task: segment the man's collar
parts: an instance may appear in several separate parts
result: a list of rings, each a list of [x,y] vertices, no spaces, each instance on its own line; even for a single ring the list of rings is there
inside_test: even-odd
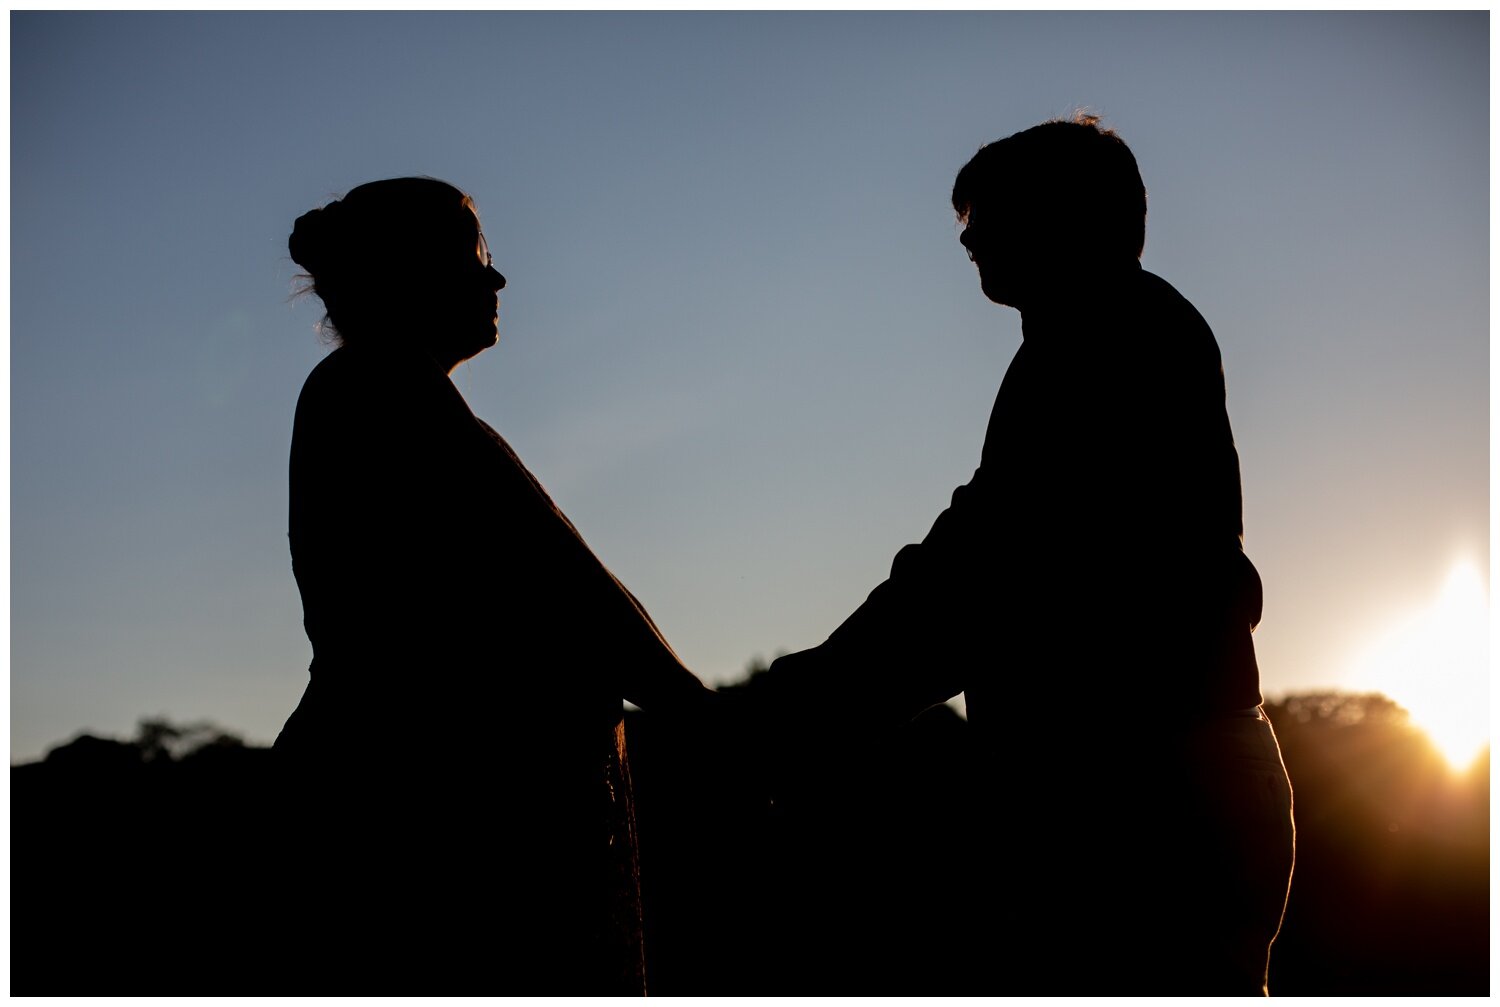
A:
[[[1114,311],[1124,295],[1138,284],[1143,271],[1138,260],[1131,260],[1130,264],[1114,270],[1095,271],[1081,276],[1055,295],[1021,310],[1023,339],[1046,339],[1060,330],[1065,330]]]

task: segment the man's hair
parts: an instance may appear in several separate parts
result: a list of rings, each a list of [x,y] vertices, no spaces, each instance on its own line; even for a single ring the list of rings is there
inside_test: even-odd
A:
[[[1026,215],[1059,221],[1073,234],[1091,236],[1108,254],[1127,253],[1138,259],[1145,243],[1146,191],[1132,152],[1114,130],[1099,128],[1099,116],[1080,111],[1068,119],[1051,120],[983,146],[957,175],[952,194],[953,209],[965,223],[975,205],[1019,204]]]

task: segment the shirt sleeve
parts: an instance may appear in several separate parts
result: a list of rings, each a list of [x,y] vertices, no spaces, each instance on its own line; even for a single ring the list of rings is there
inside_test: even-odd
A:
[[[836,705],[863,721],[898,723],[963,691],[967,673],[986,649],[982,633],[976,640],[976,620],[984,619],[979,600],[987,595],[977,582],[986,577],[974,538],[987,535],[986,475],[981,468],[970,483],[960,486],[921,543],[908,545],[896,554],[889,578],[873,590],[863,604],[839,626],[823,645],[777,659],[768,673],[779,704]]]

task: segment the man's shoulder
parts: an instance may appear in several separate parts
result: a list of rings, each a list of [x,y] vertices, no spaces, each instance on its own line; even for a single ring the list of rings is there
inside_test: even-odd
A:
[[[1170,283],[1158,275],[1141,268],[1139,275],[1139,285],[1143,306],[1180,315],[1185,320],[1190,320],[1207,328],[1207,323],[1193,304]]]
[[[1145,329],[1146,343],[1161,351],[1176,354],[1186,353],[1211,357],[1215,363],[1219,358],[1219,349],[1211,327],[1195,306],[1170,283],[1156,274],[1141,269],[1136,304],[1138,323]]]

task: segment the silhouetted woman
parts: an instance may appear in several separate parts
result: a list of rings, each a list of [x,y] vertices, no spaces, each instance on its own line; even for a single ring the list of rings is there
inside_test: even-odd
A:
[[[679,661],[638,602],[602,564],[501,437],[473,414],[447,376],[456,366],[497,342],[498,292],[507,282],[493,267],[470,197],[446,183],[424,177],[371,182],[298,219],[288,247],[326,308],[338,345],[308,377],[297,406],[290,461],[290,547],[313,655],[308,688],[275,744],[298,804],[286,838],[298,861],[286,913],[301,956],[295,969],[349,992],[640,993],[642,983],[633,827],[622,721],[622,697],[648,710],[695,705],[710,693]]]

